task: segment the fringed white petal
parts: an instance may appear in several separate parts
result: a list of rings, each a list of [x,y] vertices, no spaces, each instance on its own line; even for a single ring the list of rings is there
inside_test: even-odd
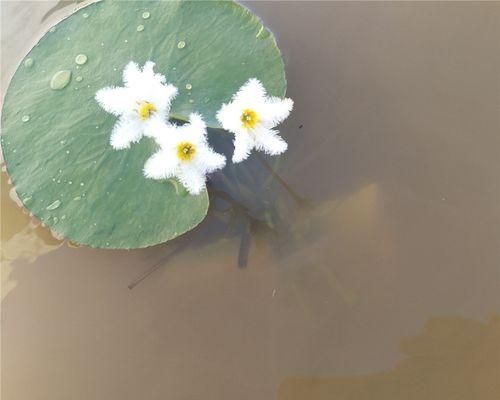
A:
[[[189,117],[189,122],[185,124],[180,126],[176,126],[175,132],[171,135],[179,141],[187,141],[193,143],[196,147],[203,146],[208,146],[206,135],[207,137],[206,124],[198,113],[192,113]]]
[[[163,83],[167,80],[166,79],[164,75],[155,73],[153,69],[154,69],[155,63],[151,61],[147,61],[144,65],[144,66],[142,70],[142,76],[145,80],[157,83]]]
[[[178,89],[173,85],[165,83],[165,77],[160,74],[155,74],[153,71],[154,63],[148,61],[141,72],[136,76],[134,81],[129,82],[127,87],[130,91],[131,94],[137,102],[147,101],[153,104],[157,110],[156,112],[166,118],[168,117],[172,100],[178,94]]]
[[[204,136],[206,133],[206,128],[207,126],[205,122],[202,118],[200,114],[196,113],[191,113],[189,116],[189,123],[192,130],[201,132]]]
[[[171,177],[175,175],[176,170],[178,166],[178,162],[172,154],[164,151],[159,151],[147,160],[143,170],[144,175],[148,178],[157,179],[166,179]]]
[[[136,63],[132,61],[125,66],[123,73],[123,81],[126,87],[129,87],[135,84],[141,80],[141,77],[142,73],[137,63]]]
[[[238,104],[234,103],[227,104],[223,104],[217,113],[216,117],[219,122],[224,129],[234,133],[240,132],[244,133],[241,120],[241,114],[242,108]]]
[[[283,99],[275,97],[271,97],[273,98],[268,99],[265,104],[260,111],[262,123],[265,127],[269,128],[273,128],[280,123],[286,119],[289,115],[293,108],[293,100],[288,98]]]
[[[170,124],[166,122],[162,115],[155,113],[147,120],[142,122],[143,128],[143,132],[145,136],[157,139],[157,142],[161,145],[161,141],[163,137],[169,136],[168,132]]]
[[[179,137],[178,126],[162,121],[162,128],[155,129],[154,136],[153,136],[157,144],[163,149],[173,149],[179,141]]]
[[[141,70],[139,66],[134,62],[128,63],[124,70],[123,78],[126,88],[130,89],[130,94],[134,97],[136,101],[148,101],[155,105],[158,113],[166,116],[169,111],[172,99],[177,95],[178,91],[176,87],[170,84],[165,83],[166,79],[164,75],[154,72],[155,63],[151,61],[147,61]]]
[[[137,121],[132,119],[126,118],[120,118],[114,126],[111,135],[110,139],[110,143],[113,148],[118,150],[123,149],[130,147],[130,144],[137,142],[141,139],[142,135],[142,128],[141,124]]]
[[[250,134],[246,133],[236,133],[233,143],[234,143],[234,152],[232,158],[233,163],[238,163],[246,159],[249,155],[251,151],[254,147],[254,142],[253,138]]]
[[[205,174],[200,171],[199,169],[195,168],[191,165],[181,165],[178,174],[178,178],[189,193],[195,195],[200,193],[204,189],[205,185]]]
[[[258,102],[264,100],[266,95],[266,92],[262,84],[259,80],[255,78],[251,78],[245,83],[233,97],[233,102],[245,104],[249,107],[255,102]]]
[[[286,142],[275,131],[266,129],[262,129],[255,133],[255,148],[258,150],[263,151],[270,155],[277,155],[285,152],[288,146]]]
[[[201,146],[196,157],[195,161],[197,168],[205,173],[210,173],[224,167],[226,162],[225,156],[215,152],[210,147],[206,146]]]
[[[150,98],[152,103],[156,106],[158,113],[163,115],[165,118],[168,117],[168,113],[170,112],[171,103],[178,93],[178,89],[174,86],[170,84],[160,84],[152,89]]]
[[[129,94],[128,89],[121,87],[108,87],[99,90],[96,94],[95,97],[96,100],[103,109],[108,112],[117,116],[130,112],[131,106],[131,102]]]

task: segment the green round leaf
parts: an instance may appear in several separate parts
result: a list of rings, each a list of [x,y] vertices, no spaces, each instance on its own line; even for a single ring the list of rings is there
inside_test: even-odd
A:
[[[77,243],[96,247],[119,248],[135,248],[149,246],[169,240],[195,227],[205,217],[208,206],[207,191],[197,196],[179,195],[177,187],[168,181],[156,181],[143,178],[142,169],[147,159],[155,152],[156,144],[146,137],[129,149],[116,151],[109,144],[109,137],[116,118],[100,108],[94,99],[95,91],[108,86],[122,86],[122,70],[130,60],[142,65],[150,59],[156,63],[155,71],[166,75],[167,81],[179,87],[179,94],[172,104],[171,117],[183,120],[193,111],[200,112],[211,127],[219,128],[215,115],[221,104],[228,101],[243,83],[251,77],[258,77],[271,95],[284,96],[286,84],[282,59],[273,37],[249,11],[234,2],[102,1],[79,10],[52,28],[29,53],[16,72],[7,91],[2,114],[2,148],[8,171],[23,204],[56,233]]]

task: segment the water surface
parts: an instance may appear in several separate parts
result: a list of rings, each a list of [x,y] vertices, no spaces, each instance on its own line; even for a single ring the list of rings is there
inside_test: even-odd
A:
[[[280,224],[270,229],[255,202],[240,204],[254,186],[233,190],[229,218],[224,206],[214,209],[200,229],[171,243],[137,251],[116,251],[76,248],[53,238],[47,230],[33,222],[9,197],[8,177],[2,172],[2,399],[70,399],[343,400],[487,400],[500,398],[500,50],[500,3],[402,3],[250,2],[250,6],[276,34],[286,62],[290,96],[297,102],[293,115],[280,129],[291,146],[276,168],[280,178],[268,174],[256,177],[269,182],[269,206],[280,218]],[[48,27],[75,6],[71,5],[47,14],[58,2],[2,2],[2,94],[19,61]]]

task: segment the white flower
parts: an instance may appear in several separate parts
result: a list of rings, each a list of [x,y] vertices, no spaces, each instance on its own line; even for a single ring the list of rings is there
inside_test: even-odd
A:
[[[163,124],[162,128],[158,130],[155,138],[161,149],[146,162],[143,172],[147,178],[162,179],[177,177],[190,194],[199,194],[205,186],[206,174],[221,168],[225,165],[225,157],[213,151],[210,147],[207,140],[206,125],[199,114],[193,113],[189,116],[189,123],[179,126]]]
[[[128,148],[131,143],[139,141],[143,135],[152,136],[156,125],[163,122],[168,116],[171,102],[177,93],[177,88],[171,84],[167,84],[164,76],[153,72],[154,62],[148,61],[141,70],[135,62],[129,62],[123,72],[124,87],[109,87],[99,90],[95,97],[97,101],[104,110],[119,117],[111,133],[110,144],[116,149]]]
[[[293,100],[286,98],[268,97],[263,86],[259,80],[252,78],[245,83],[233,97],[231,102],[223,105],[217,113],[217,118],[223,128],[235,134],[234,143],[235,150],[232,158],[233,162],[240,162],[246,159],[253,148],[263,151],[271,155],[282,154],[287,148],[287,143],[279,136],[279,132],[273,129],[279,123],[286,119],[293,107]]]

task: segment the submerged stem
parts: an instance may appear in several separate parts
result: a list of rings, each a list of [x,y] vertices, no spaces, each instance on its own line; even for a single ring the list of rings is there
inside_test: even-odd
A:
[[[159,261],[153,265],[150,269],[146,271],[135,279],[128,285],[128,289],[132,290],[135,287],[152,274],[163,266],[164,266],[167,261],[185,248],[189,242],[185,241],[177,246],[174,250],[164,257]]]
[[[307,200],[295,192],[282,177],[278,174],[260,154],[256,153],[256,156],[263,166],[270,172],[272,177],[276,179],[283,187],[294,199],[298,204],[303,205],[307,205],[309,204],[308,200]]]

